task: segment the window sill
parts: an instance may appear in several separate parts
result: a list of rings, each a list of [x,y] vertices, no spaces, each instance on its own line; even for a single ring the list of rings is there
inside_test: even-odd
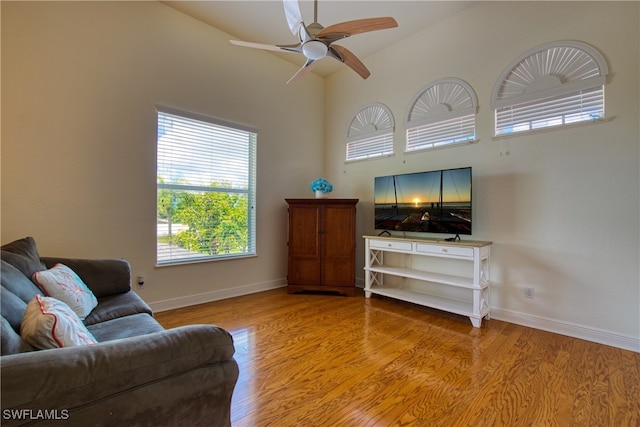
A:
[[[253,258],[257,257],[257,254],[240,254],[236,256],[230,255],[231,256],[208,257],[204,257],[191,259],[187,259],[187,258],[169,262],[160,263],[156,263],[155,267],[160,268],[178,266],[192,264],[198,264],[212,262],[228,261],[240,259]]]
[[[404,154],[408,155],[413,154],[421,153],[429,151],[444,149],[452,148],[456,147],[465,146],[476,144],[481,140],[475,139],[473,140],[445,144],[433,147],[429,147],[408,151],[404,151]]]

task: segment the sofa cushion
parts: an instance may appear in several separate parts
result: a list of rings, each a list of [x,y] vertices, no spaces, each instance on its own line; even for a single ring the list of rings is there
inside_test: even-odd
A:
[[[102,342],[125,338],[133,337],[165,330],[151,315],[141,313],[117,318],[92,325],[86,326],[98,342]]]
[[[40,349],[71,347],[80,345],[93,344],[97,342],[78,317],[65,303],[54,298],[37,295],[28,303],[21,325],[21,337],[34,347]]]
[[[1,355],[3,356],[13,354],[21,353],[34,350],[34,348],[25,341],[22,338],[12,327],[4,317],[0,317],[1,328],[0,335],[1,340],[0,345]]]
[[[129,292],[131,289],[131,272],[129,263],[123,259],[88,259],[53,257],[41,257],[41,261],[49,268],[55,266],[58,262],[66,265],[74,271],[83,281],[94,294],[98,298],[121,293]]]
[[[78,275],[72,270],[64,264],[59,263],[50,269],[34,273],[33,278],[36,283],[45,294],[66,303],[78,316],[82,320],[97,306],[98,302],[95,296]]]
[[[145,301],[135,293],[131,291],[130,292],[108,296],[102,298],[98,298],[98,305],[84,320],[84,325],[91,325],[117,318],[142,313],[152,315],[152,310]]]
[[[10,325],[16,333],[19,333],[23,316],[27,306],[25,302],[3,286],[4,287],[0,287],[0,311],[3,317]]]
[[[27,278],[31,278],[35,272],[45,270],[46,266],[40,261],[40,257],[36,245],[35,240],[31,237],[27,237],[4,245],[0,247],[1,251],[1,258],[11,264],[24,274]]]
[[[22,300],[23,300],[25,304],[32,300],[34,296],[38,294],[42,295],[42,292],[31,280],[15,267],[5,260],[1,260],[1,268],[0,281],[2,285]]]

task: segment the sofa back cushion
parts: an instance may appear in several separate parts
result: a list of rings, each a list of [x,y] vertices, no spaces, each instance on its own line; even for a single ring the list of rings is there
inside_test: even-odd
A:
[[[19,333],[23,315],[26,309],[27,305],[24,301],[3,286],[0,289],[1,292],[0,297],[0,311],[3,317],[10,325],[16,333]]]
[[[25,304],[32,300],[35,295],[38,294],[42,295],[43,293],[36,285],[36,284],[15,267],[3,259],[1,262],[0,282],[2,286],[20,298]]]
[[[0,335],[0,348],[2,356],[21,353],[34,350],[34,348],[24,341],[18,333],[16,333],[10,324],[4,317],[0,317],[0,324],[1,328]]]
[[[19,334],[22,320],[28,303],[37,295],[43,295],[41,291],[30,278],[33,273],[37,271],[45,270],[46,266],[40,261],[34,238],[28,237],[2,246],[0,252],[1,263],[0,280],[1,287],[0,306],[2,328],[1,343],[1,355],[11,354],[34,350],[34,348],[23,340]]]
[[[86,259],[54,257],[41,257],[41,260],[47,268],[53,267],[60,262],[72,269],[82,280],[93,293],[98,298],[124,293],[128,293],[131,289],[131,272],[130,265],[125,259]]]
[[[40,259],[39,253],[35,241],[32,237],[27,237],[4,245],[0,247],[1,251],[1,259],[11,264],[24,274],[27,278],[31,278],[35,272],[47,269],[46,267]]]
[[[2,316],[16,333],[19,333],[22,319],[28,302],[33,299],[35,295],[43,295],[38,287],[22,273],[6,261],[2,260],[1,262],[0,281],[1,285],[0,304],[0,312]]]

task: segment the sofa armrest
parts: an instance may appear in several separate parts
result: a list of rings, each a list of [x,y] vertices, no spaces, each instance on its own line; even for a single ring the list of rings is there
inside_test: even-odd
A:
[[[49,257],[40,257],[41,261],[49,268],[53,267],[56,263],[61,263],[72,269],[85,283],[98,298],[111,295],[127,292],[131,290],[131,275],[130,264],[125,259],[85,259],[71,258]]]
[[[212,325],[192,325],[144,335],[85,346],[38,351],[2,357],[1,381],[2,409],[30,408],[68,410],[72,415],[75,408],[82,408],[143,387],[149,384],[156,384],[192,370],[222,363],[221,369],[227,369],[225,376],[235,377],[230,388],[237,378],[237,365],[232,359],[234,352],[233,339],[226,330]]]

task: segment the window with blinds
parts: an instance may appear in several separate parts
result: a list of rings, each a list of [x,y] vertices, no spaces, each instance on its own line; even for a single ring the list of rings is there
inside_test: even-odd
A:
[[[347,131],[346,146],[346,161],[364,160],[394,155],[394,128],[395,122],[390,110],[384,105],[380,103],[371,103],[360,109],[353,117],[350,123]]]
[[[157,117],[157,265],[224,259],[255,255],[256,249],[255,193],[256,185],[256,151],[257,133],[252,129],[207,117],[158,106]]]
[[[590,90],[583,90],[567,95],[499,108],[495,112],[495,132],[496,136],[545,128],[598,120],[604,118],[604,87],[601,86]]]
[[[354,140],[348,142],[346,149],[346,160],[360,160],[378,157],[389,156],[393,154],[393,132],[386,132],[382,134],[374,136],[354,138]]]
[[[443,120],[420,126],[411,127],[407,129],[407,140],[406,151],[408,152],[447,146],[475,141],[476,137],[475,130],[475,114],[469,114],[458,118]]]
[[[465,82],[456,78],[442,78],[431,83],[416,94],[409,105],[405,122],[406,134],[406,153],[437,148],[448,147],[476,142],[476,135],[475,122],[477,110],[477,100],[474,90]]]
[[[556,41],[539,46],[520,56],[505,69],[494,86],[492,97],[492,105],[495,111],[495,136],[518,134],[542,129],[595,121],[604,119],[604,108],[605,104],[604,91],[608,69],[603,57],[596,49],[584,43],[575,41]]]

